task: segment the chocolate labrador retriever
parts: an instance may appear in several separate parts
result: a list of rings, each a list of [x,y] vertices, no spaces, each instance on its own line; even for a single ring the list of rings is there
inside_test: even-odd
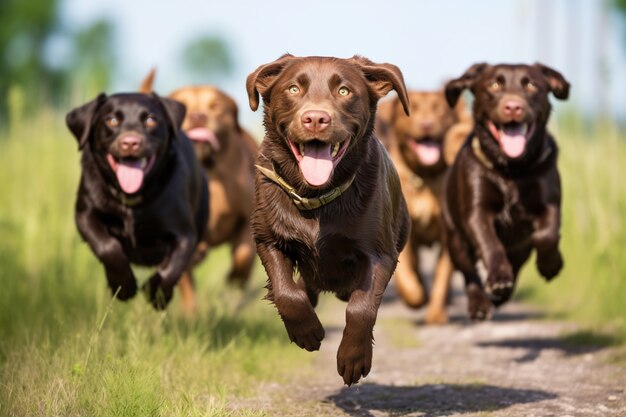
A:
[[[208,195],[205,177],[195,157],[191,142],[179,132],[185,113],[185,107],[178,102],[152,94],[125,93],[108,96],[102,93],[94,100],[74,109],[67,114],[66,123],[80,144],[82,171],[77,195],[75,218],[79,232],[104,266],[110,290],[122,301],[135,296],[137,285],[130,263],[156,267],[157,271],[143,286],[154,308],[163,309],[171,299],[174,286],[189,264],[197,243],[204,236],[208,214]]]
[[[417,308],[424,304],[427,298],[423,280],[420,273],[419,250],[442,242],[443,228],[441,222],[441,191],[444,175],[456,152],[471,130],[471,117],[465,109],[463,100],[458,101],[454,109],[449,107],[444,92],[440,91],[412,91],[408,93],[411,109],[411,116],[405,116],[398,98],[379,103],[377,118],[377,132],[382,131],[391,157],[397,169],[411,219],[411,231],[408,242],[400,254],[398,267],[394,276],[394,286],[405,303],[412,308]],[[429,324],[441,324],[447,322],[446,303],[453,269],[446,247],[441,245],[434,274],[425,320]]]
[[[475,97],[473,107],[474,129],[461,150],[446,179],[444,212],[449,250],[454,264],[464,274],[471,319],[484,319],[490,316],[493,303],[496,307],[507,301],[512,294],[519,270],[529,257],[533,247],[536,251],[538,271],[547,280],[554,278],[562,268],[563,261],[559,251],[561,190],[559,174],[557,170],[557,145],[546,127],[551,108],[547,94],[552,93],[557,99],[567,99],[570,85],[560,73],[544,65],[490,65],[481,62],[469,68],[462,77],[449,82],[446,87],[446,95],[450,105],[454,105],[464,89],[470,89]],[[487,274],[484,290],[477,267],[481,263]]]
[[[372,357],[372,333],[382,296],[395,268],[399,252],[405,244],[409,226],[408,214],[397,174],[384,148],[372,133],[378,99],[393,89],[400,95],[404,110],[408,113],[408,98],[400,70],[392,64],[376,64],[365,58],[297,57],[287,54],[275,61],[261,66],[248,76],[246,85],[252,110],[259,108],[259,93],[264,101],[264,122],[266,134],[259,153],[252,227],[259,255],[269,277],[267,298],[274,303],[284,323],[290,339],[300,347],[310,351],[319,349],[324,330],[314,310],[320,291],[331,291],[347,302],[346,325],[337,355],[337,369],[346,384],[351,385],[370,372]],[[293,279],[294,270],[301,276],[297,284]]]
[[[256,250],[250,227],[250,221],[254,191],[254,163],[258,149],[258,145],[251,135],[239,125],[237,104],[232,98],[218,88],[208,85],[183,86],[170,94],[169,98],[179,101],[187,107],[187,113],[182,125],[182,129],[192,141],[196,155],[208,176],[208,188],[211,196],[207,240],[199,245],[197,258],[202,259],[208,249],[228,242],[231,246],[232,267],[228,275],[228,281],[240,287],[244,286],[249,279],[254,262]],[[180,283],[187,310],[193,309],[194,300],[192,275],[184,274]],[[141,92],[151,92],[155,74],[153,69],[144,80],[140,88]]]

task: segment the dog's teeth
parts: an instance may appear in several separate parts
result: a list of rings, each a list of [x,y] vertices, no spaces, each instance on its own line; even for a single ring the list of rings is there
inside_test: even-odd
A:
[[[333,145],[333,147],[332,151],[331,156],[334,157],[338,154],[340,147],[341,143],[336,143],[338,144]]]
[[[522,131],[522,135],[526,135],[526,134],[528,130],[528,124],[523,124]]]
[[[142,158],[140,162],[140,168],[143,169],[147,166],[147,158]]]
[[[299,145],[299,150],[301,155],[304,156],[305,152],[305,145],[301,143]]]

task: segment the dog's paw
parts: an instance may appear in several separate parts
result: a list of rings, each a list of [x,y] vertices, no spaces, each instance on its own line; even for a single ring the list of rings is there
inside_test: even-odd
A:
[[[338,373],[342,378],[345,384],[349,386],[358,382],[360,378],[368,375],[371,369],[372,361],[372,342],[371,337],[367,340],[361,340],[359,341],[349,340],[345,336],[341,342],[337,354],[337,369]]]
[[[434,309],[429,307],[425,316],[425,323],[429,325],[440,325],[447,324],[449,320],[448,319],[448,315],[444,309]]]
[[[109,273],[107,270],[107,278],[108,284],[112,294],[118,299],[124,301],[128,300],[132,298],[136,295],[137,289],[137,285],[136,281],[133,276],[127,277],[124,279],[119,279],[122,274],[118,274],[113,272]]]
[[[551,281],[555,277],[556,277],[563,267],[564,263],[561,255],[559,251],[555,250],[548,255],[540,255],[538,252],[537,259],[537,267],[539,272],[547,281]]]
[[[472,284],[467,288],[468,304],[468,312],[471,320],[486,320],[491,318],[493,305],[490,300],[484,292],[478,285]]]
[[[173,287],[163,285],[161,276],[157,273],[156,273],[143,284],[142,289],[145,295],[148,300],[156,310],[164,310],[173,297]]]
[[[283,319],[288,335],[291,341],[301,348],[310,351],[314,351],[319,350],[322,341],[325,335],[325,331],[315,312],[307,318],[303,320],[291,320]]]
[[[485,290],[490,297],[492,302],[498,306],[508,300],[512,294],[515,285],[515,281],[511,266],[508,262],[501,262],[488,273]]]

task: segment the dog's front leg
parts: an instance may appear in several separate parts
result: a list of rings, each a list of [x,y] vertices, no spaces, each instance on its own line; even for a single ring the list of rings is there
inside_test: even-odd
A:
[[[481,259],[484,263],[487,273],[487,277],[486,288],[490,295],[493,302],[498,305],[507,300],[511,295],[514,287],[515,281],[512,267],[506,255],[506,252],[496,233],[494,221],[494,215],[482,208],[475,208],[470,215],[468,220],[469,236]]]
[[[258,253],[269,279],[267,299],[274,303],[283,321],[290,339],[300,347],[308,351],[318,350],[324,337],[324,330],[305,291],[297,285],[293,278],[293,262],[281,251],[272,245],[258,244]]]
[[[173,289],[180,278],[185,269],[190,266],[190,262],[196,246],[196,237],[194,233],[177,236],[173,249],[169,255],[159,266],[156,272],[144,285],[144,290],[155,309],[164,309],[172,298],[173,294]]]
[[[534,221],[534,231],[531,238],[533,246],[537,249],[537,257],[536,264],[540,273],[546,280],[550,280],[558,274],[563,266],[563,260],[559,248],[560,232],[559,234],[560,224],[560,210],[558,204],[549,204],[541,215]]]
[[[79,232],[88,244],[96,256],[104,266],[107,280],[112,293],[116,295],[119,300],[126,300],[131,298],[136,294],[137,286],[136,281],[130,266],[129,260],[124,252],[121,244],[118,240],[111,236],[105,226],[94,213],[92,210],[87,208],[76,212],[75,219]]]
[[[361,376],[365,377],[370,372],[372,361],[373,328],[376,321],[378,309],[380,305],[384,291],[390,279],[396,263],[389,257],[375,260],[363,278],[359,287],[351,295],[346,310],[346,324],[343,335],[337,354],[337,369],[345,384],[350,385],[358,382]]]

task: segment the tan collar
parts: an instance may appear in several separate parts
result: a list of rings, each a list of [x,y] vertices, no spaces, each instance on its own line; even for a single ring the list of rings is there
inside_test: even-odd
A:
[[[474,136],[471,143],[472,149],[475,155],[484,166],[489,169],[493,169],[493,164],[488,158],[485,154],[481,147],[480,142],[477,136]]]
[[[289,184],[274,171],[266,168],[259,165],[255,165],[258,170],[264,175],[282,188],[283,190],[287,192],[298,209],[304,211],[313,210],[330,203],[332,201],[337,198],[347,190],[353,182],[356,176],[356,173],[346,182],[339,186],[334,188],[321,196],[316,198],[307,198],[299,196],[296,192],[294,187]]]

